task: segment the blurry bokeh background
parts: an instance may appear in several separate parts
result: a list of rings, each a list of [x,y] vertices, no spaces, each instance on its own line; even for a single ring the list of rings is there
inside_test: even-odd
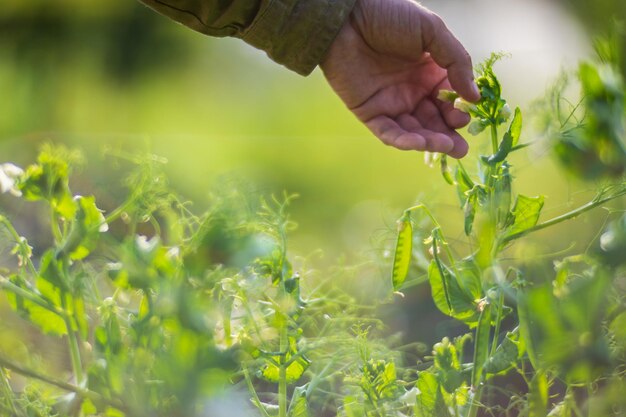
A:
[[[119,174],[103,154],[103,149],[118,151],[149,150],[167,159],[170,179],[183,195],[201,205],[207,201],[207,193],[216,187],[243,182],[262,195],[287,191],[300,194],[290,213],[300,226],[292,237],[292,250],[305,255],[321,247],[329,264],[342,255],[376,250],[392,237],[393,222],[404,208],[419,200],[429,203],[445,226],[450,214],[449,236],[461,236],[456,198],[435,169],[426,168],[421,153],[403,152],[383,146],[347,111],[326,84],[319,69],[305,79],[268,60],[264,54],[235,39],[210,39],[158,15],[134,0],[83,1],[79,0],[3,0],[0,15],[0,162],[29,163],[42,142],[65,143],[82,149],[89,161],[80,176],[103,188]],[[512,54],[496,66],[510,104],[527,110],[563,68],[574,68],[578,60],[591,55],[591,34],[607,25],[607,16],[625,14],[620,0],[593,1],[593,7],[583,0],[554,1],[538,0],[429,0],[422,3],[441,15],[478,63],[495,50]],[[543,216],[557,215],[587,197],[595,185],[578,183],[559,172],[547,152],[538,145],[513,157],[521,193],[549,195]],[[530,258],[542,251],[566,251],[573,242],[588,245],[592,232],[607,218],[604,212],[596,210],[575,227],[559,226],[552,235],[538,234],[534,250],[522,254]],[[487,140],[471,137],[472,153],[479,153]],[[524,141],[535,141],[530,124],[526,126]]]

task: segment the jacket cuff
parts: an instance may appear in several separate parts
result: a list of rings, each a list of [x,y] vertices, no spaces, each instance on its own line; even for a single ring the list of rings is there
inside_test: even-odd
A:
[[[235,36],[242,38],[245,42],[257,48],[264,50],[271,59],[302,75],[309,75],[323,59],[332,43],[354,7],[356,0],[270,0],[260,10],[250,26]]]

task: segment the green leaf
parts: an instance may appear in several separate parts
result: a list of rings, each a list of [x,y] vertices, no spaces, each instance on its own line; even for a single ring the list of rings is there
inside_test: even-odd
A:
[[[308,404],[306,396],[306,386],[296,387],[293,394],[288,412],[288,417],[308,417],[310,416]]]
[[[513,120],[499,145],[497,152],[489,157],[482,157],[483,161],[489,165],[494,165],[498,163],[503,162],[512,150],[513,147],[517,145],[521,134],[522,124],[522,114],[518,106],[515,110],[515,114]]]
[[[363,404],[358,401],[354,396],[345,396],[343,399],[343,410],[346,417],[362,417],[366,415],[365,410]]]
[[[77,213],[71,224],[70,231],[58,252],[58,256],[69,254],[70,258],[74,260],[79,260],[85,258],[94,248],[100,233],[109,230],[102,212],[96,206],[95,201],[95,197],[86,197],[78,196],[74,199],[74,203],[77,208]]]
[[[510,216],[507,222],[509,225],[506,231],[507,236],[515,235],[533,227],[537,224],[540,214],[544,204],[544,196],[530,197],[520,194],[517,197]]]
[[[57,336],[62,336],[67,334],[67,328],[64,320],[56,313],[34,302],[6,290],[7,298],[10,306],[22,316],[33,324],[41,329],[44,333]],[[34,297],[41,297],[37,294],[33,293],[21,277],[14,275],[9,278],[12,283],[25,291],[32,293]]]
[[[468,192],[464,207],[464,231],[467,236],[470,236],[472,231],[476,212],[476,208],[478,204],[477,192],[478,188],[476,187]]]
[[[463,384],[463,376],[457,351],[455,346],[450,341],[448,338],[444,338],[440,343],[435,344],[433,348],[434,360],[434,367],[437,372],[438,381],[445,391],[452,394]]]
[[[413,237],[411,220],[409,211],[405,211],[402,217],[398,221],[398,232],[392,270],[392,285],[395,292],[401,287],[405,280],[409,270],[412,253],[412,243]]]
[[[555,296],[551,283],[533,286],[518,298],[518,308],[521,335],[534,367],[544,369],[549,367],[558,372],[560,377],[569,383],[589,383],[611,368],[611,357],[607,336],[603,330],[607,296],[611,278],[609,274],[598,271],[590,276],[577,277],[559,290],[559,297]]]
[[[510,172],[509,163],[505,162],[501,166],[497,177],[495,180],[493,197],[495,201],[496,211],[498,226],[505,227],[509,215],[511,202],[511,184],[512,180]]]
[[[484,370],[487,374],[497,374],[505,372],[514,367],[514,366],[521,355],[519,347],[519,341],[517,340],[519,337],[519,333],[508,332],[500,345],[498,346],[494,355],[489,357],[485,365]]]
[[[467,199],[467,193],[475,187],[474,183],[467,173],[459,166],[455,171],[455,178],[457,194],[460,202],[460,206],[463,208]]]
[[[423,371],[419,373],[419,377],[416,386],[419,392],[414,410],[416,417],[431,417],[435,416],[440,417],[450,417],[450,412],[443,397],[436,375],[428,371]]]
[[[437,255],[428,268],[428,277],[430,284],[433,300],[438,309],[443,313],[462,321],[471,326],[475,325],[478,320],[478,313],[476,309],[477,301],[480,297],[474,296],[482,293],[480,282],[480,276],[473,262],[469,259],[464,260],[458,264],[457,269],[459,273],[460,277],[456,277],[451,269],[442,263]]]
[[[302,355],[299,355],[285,367],[286,383],[294,383],[298,381],[309,366],[310,362],[307,358]],[[267,361],[261,371],[260,376],[267,381],[275,383],[279,382],[280,378],[280,369],[277,365],[282,357],[277,355],[272,357],[273,361]]]
[[[483,375],[483,370],[489,356],[489,348],[491,324],[492,308],[491,304],[485,304],[483,309],[480,314],[478,325],[476,329],[475,346],[473,362],[472,386],[477,388],[482,381]]]
[[[515,147],[518,143],[521,135],[522,127],[522,116],[520,108],[516,107],[513,120],[509,128],[507,133],[512,137],[512,147]]]

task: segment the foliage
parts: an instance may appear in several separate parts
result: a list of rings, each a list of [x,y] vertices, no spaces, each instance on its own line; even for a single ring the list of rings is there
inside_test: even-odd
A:
[[[554,276],[548,277],[536,276],[524,260],[510,257],[512,247],[529,234],[574,218],[589,210],[626,195],[626,182],[622,176],[624,164],[622,146],[625,140],[621,123],[624,117],[623,86],[616,81],[609,88],[597,75],[610,73],[604,64],[583,63],[580,70],[587,122],[576,126],[578,136],[588,148],[577,156],[580,166],[562,152],[572,155],[571,146],[572,131],[566,123],[580,122],[570,113],[560,125],[562,135],[552,139],[563,162],[586,177],[591,171],[580,172],[596,162],[592,176],[612,177],[614,182],[600,186],[595,197],[586,204],[554,218],[540,221],[545,198],[514,193],[512,154],[527,145],[522,140],[522,113],[518,107],[511,116],[492,66],[502,56],[494,55],[478,68],[477,82],[482,98],[476,103],[466,102],[449,90],[438,95],[441,100],[453,101],[456,108],[469,113],[474,118],[468,129],[474,135],[486,130],[490,133],[493,153],[479,157],[479,172],[472,176],[460,161],[452,172],[444,155],[429,156],[431,161],[439,161],[444,179],[456,188],[470,250],[469,254],[459,255],[452,250],[437,220],[424,204],[408,208],[398,222],[400,230],[391,281],[396,290],[400,290],[410,268],[411,256],[406,254],[418,241],[412,237],[411,220],[426,216],[433,227],[423,243],[430,252],[432,260],[427,272],[434,302],[441,312],[466,324],[473,332],[452,341],[447,338],[433,348],[434,359],[431,367],[418,373],[416,416],[475,416],[484,408],[485,415],[561,416],[622,415],[625,403],[608,393],[624,385],[623,339],[616,337],[624,308],[623,274],[626,263],[623,248],[623,215],[611,223],[594,249],[555,261]],[[515,373],[523,385],[510,393],[508,405],[483,404],[484,399],[499,393],[498,380]],[[463,363],[465,342],[473,339],[471,360]],[[502,126],[505,132],[500,138],[498,131]]]
[[[151,155],[124,158],[136,166],[126,179],[128,197],[114,208],[102,212],[95,196],[72,193],[72,172],[82,157],[61,147],[44,146],[35,163],[23,169],[10,163],[0,164],[0,190],[44,210],[50,237],[31,247],[34,231],[3,214],[0,221],[9,260],[0,271],[0,286],[9,306],[25,321],[22,336],[33,333],[41,343],[60,345],[68,360],[55,365],[51,357],[21,356],[8,349],[0,352],[0,414],[15,416],[215,416],[216,401],[245,393],[249,401],[233,401],[225,413],[236,416],[291,417],[321,416],[364,417],[588,416],[623,416],[626,360],[626,248],[626,215],[614,216],[586,252],[554,259],[553,274],[544,277],[511,250],[529,235],[574,218],[626,195],[626,183],[619,168],[620,121],[624,111],[622,84],[592,83],[604,71],[604,64],[584,63],[584,100],[563,119],[555,116],[560,134],[550,135],[557,151],[574,143],[561,130],[573,123],[579,142],[600,168],[586,177],[603,178],[595,196],[586,204],[548,220],[542,218],[546,197],[516,193],[513,157],[526,146],[521,109],[510,110],[493,67],[501,56],[496,54],[476,69],[482,99],[476,103],[466,102],[448,90],[439,96],[472,115],[471,134],[489,133],[492,152],[476,158],[476,172],[441,155],[429,155],[458,197],[466,246],[452,246],[445,227],[424,203],[408,208],[399,219],[389,285],[395,293],[406,289],[414,269],[424,269],[436,309],[465,328],[466,334],[451,334],[432,346],[431,354],[413,363],[376,316],[376,296],[365,306],[337,285],[348,268],[317,272],[289,250],[289,234],[295,226],[286,213],[294,195],[251,201],[232,191],[214,194],[209,209],[199,214],[168,185],[161,158]],[[574,157],[560,159],[579,174]],[[598,141],[591,140],[594,132],[603,133]]]

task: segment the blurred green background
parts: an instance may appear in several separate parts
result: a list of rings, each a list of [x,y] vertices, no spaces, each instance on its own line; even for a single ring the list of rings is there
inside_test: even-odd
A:
[[[291,241],[295,251],[304,255],[322,247],[330,263],[340,254],[373,250],[392,237],[393,222],[405,207],[420,199],[431,206],[445,225],[447,215],[461,236],[454,193],[443,182],[438,171],[425,166],[421,153],[399,151],[381,145],[344,107],[327,86],[319,70],[305,79],[268,60],[264,54],[235,39],[212,39],[196,33],[157,14],[133,0],[86,1],[82,0],[4,0],[0,12],[0,162],[11,161],[24,165],[31,161],[39,144],[46,141],[66,143],[84,150],[89,161],[80,178],[92,178],[102,191],[118,175],[101,150],[149,150],[168,159],[170,179],[182,194],[203,206],[209,191],[221,184],[244,183],[260,194],[295,192],[301,196],[292,207],[292,218],[301,225]],[[602,1],[590,5],[581,0],[554,2],[539,1],[443,0],[422,2],[444,18],[478,63],[493,51],[505,51],[512,56],[497,66],[509,103],[525,108],[542,93],[561,68],[575,67],[577,60],[590,54],[589,33],[605,15],[624,13],[620,1]],[[580,190],[593,189],[593,184],[577,184],[558,171],[545,151],[538,145],[514,158],[520,193],[549,195],[544,216],[556,215],[589,196]],[[567,249],[572,241],[589,242],[588,232],[607,218],[602,211],[586,216],[590,229],[561,227],[553,236],[537,236],[538,251]],[[486,138],[470,138],[473,154],[480,153]],[[536,140],[527,124],[525,141]]]

